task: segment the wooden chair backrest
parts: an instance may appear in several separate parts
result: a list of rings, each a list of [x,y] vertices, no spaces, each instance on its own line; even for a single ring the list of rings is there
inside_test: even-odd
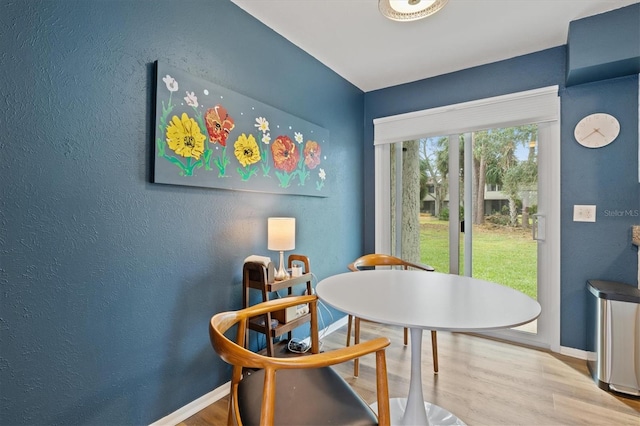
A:
[[[348,265],[348,269],[352,271],[359,271],[365,267],[388,266],[399,266],[406,270],[406,269],[413,268],[426,271],[434,271],[434,269],[428,265],[418,264],[404,260],[394,256],[383,254],[367,254],[355,260],[355,261]]]
[[[356,345],[335,350],[319,353],[317,295],[306,295],[286,297],[256,304],[244,309],[216,314],[211,318],[209,330],[211,342],[215,350],[223,360],[233,366],[231,382],[229,420],[229,424],[242,424],[238,402],[238,386],[242,378],[243,368],[259,368],[265,370],[265,378],[263,398],[261,409],[261,424],[272,425],[274,420],[275,394],[275,374],[280,369],[300,369],[325,367],[345,362],[370,353],[376,353],[377,389],[379,410],[378,415],[380,424],[389,424],[390,418],[388,403],[389,398],[385,354],[385,349],[390,343],[389,339],[381,337]],[[300,304],[308,304],[311,317],[311,347],[309,356],[281,358],[265,356],[251,351],[244,347],[245,335],[250,319],[264,314]],[[233,326],[237,327],[235,341],[225,337]]]

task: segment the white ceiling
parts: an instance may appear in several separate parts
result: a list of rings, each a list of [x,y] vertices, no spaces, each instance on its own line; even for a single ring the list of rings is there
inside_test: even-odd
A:
[[[419,21],[401,23],[388,20],[378,12],[378,0],[230,0],[365,92],[409,82],[501,60],[566,44],[570,21],[605,12],[639,2],[638,0],[452,0],[437,14]]]

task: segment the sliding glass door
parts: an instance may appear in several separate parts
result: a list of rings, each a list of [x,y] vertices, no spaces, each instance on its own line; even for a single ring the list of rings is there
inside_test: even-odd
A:
[[[537,321],[515,329],[491,333],[492,336],[559,351],[559,124],[557,119],[537,123],[525,122],[502,127],[491,127],[461,132],[429,135],[376,146],[376,251],[390,253],[434,266],[437,271],[471,276],[515,288],[540,302],[543,312]]]

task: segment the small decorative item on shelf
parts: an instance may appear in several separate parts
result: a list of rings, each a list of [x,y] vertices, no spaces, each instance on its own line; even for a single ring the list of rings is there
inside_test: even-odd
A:
[[[284,266],[284,251],[295,249],[295,218],[279,217],[274,217],[272,218],[268,218],[268,249],[270,250],[279,251],[279,267],[275,274],[275,280],[281,281],[290,277]]]
[[[302,266],[300,265],[292,265],[291,269],[291,273],[292,277],[300,277],[302,274]]]

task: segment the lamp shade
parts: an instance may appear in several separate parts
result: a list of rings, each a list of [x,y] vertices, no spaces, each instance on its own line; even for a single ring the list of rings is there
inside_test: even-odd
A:
[[[283,251],[295,249],[295,218],[279,217],[272,218],[268,218],[268,250]]]

